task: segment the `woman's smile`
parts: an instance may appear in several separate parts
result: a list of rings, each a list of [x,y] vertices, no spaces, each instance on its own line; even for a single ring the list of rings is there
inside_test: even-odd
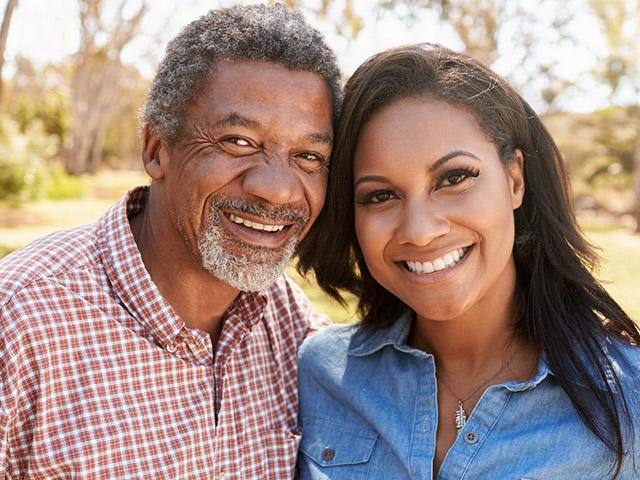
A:
[[[458,264],[468,251],[469,247],[465,247],[463,248],[457,248],[431,261],[417,261],[407,260],[403,262],[406,267],[409,271],[420,275],[433,273],[439,271],[451,268]]]

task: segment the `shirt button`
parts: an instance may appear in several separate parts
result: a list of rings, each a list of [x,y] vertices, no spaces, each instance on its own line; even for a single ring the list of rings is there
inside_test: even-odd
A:
[[[169,343],[171,344],[166,345],[166,349],[168,352],[172,354],[176,352],[177,350],[177,346],[173,343]]]
[[[326,461],[332,461],[335,455],[335,451],[333,448],[327,447],[322,451],[321,455],[323,460]]]
[[[468,444],[475,444],[478,440],[478,435],[474,432],[470,431],[472,432],[466,432],[464,435],[464,441]]]

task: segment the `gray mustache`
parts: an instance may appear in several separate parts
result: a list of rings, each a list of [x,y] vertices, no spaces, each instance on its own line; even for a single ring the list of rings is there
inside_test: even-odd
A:
[[[298,206],[286,204],[276,205],[271,205],[267,203],[256,200],[249,200],[232,197],[224,197],[220,198],[213,198],[211,204],[213,210],[220,210],[229,209],[255,216],[259,216],[270,220],[274,222],[291,222],[303,226],[309,221],[309,214],[306,209],[302,209]]]

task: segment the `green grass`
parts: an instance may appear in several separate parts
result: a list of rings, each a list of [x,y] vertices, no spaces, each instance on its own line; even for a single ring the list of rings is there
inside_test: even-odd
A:
[[[139,172],[104,172],[97,175],[84,177],[87,194],[83,199],[35,202],[18,206],[0,205],[0,258],[14,250],[50,232],[96,221],[126,190],[133,186],[147,183],[145,175]],[[640,298],[638,286],[640,274],[640,235],[633,234],[628,224],[615,220],[581,219],[581,225],[590,241],[601,249],[602,260],[601,268],[595,273],[610,293],[636,321],[640,321]],[[312,281],[301,278],[291,267],[288,272],[310,297],[316,310],[326,313],[336,322],[356,321],[355,299],[348,296],[348,309],[344,308],[324,294]]]
[[[130,188],[137,185],[148,183],[146,176],[142,172],[132,171],[107,171],[91,176],[86,176],[81,178],[87,193],[83,198],[60,200],[56,201],[46,200],[15,205],[11,204],[0,204],[0,257],[42,236],[54,231],[94,222],[125,192]]]
[[[595,272],[596,277],[601,281],[610,294],[626,311],[636,322],[640,323],[640,234],[633,234],[629,226],[617,222],[601,223],[583,219],[580,223],[586,235],[593,245],[598,247],[601,258],[600,268]]]

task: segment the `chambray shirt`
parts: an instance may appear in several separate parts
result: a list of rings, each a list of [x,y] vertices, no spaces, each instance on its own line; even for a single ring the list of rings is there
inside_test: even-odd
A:
[[[381,330],[365,329],[356,325],[330,327],[306,340],[299,353],[300,421],[303,435],[298,460],[298,473],[300,480],[433,479],[432,464],[436,446],[437,406],[434,356],[406,345],[413,317],[405,314],[389,328]],[[586,480],[611,478],[612,453],[586,427],[545,362],[541,359],[537,374],[529,381],[501,383],[487,388],[442,463],[437,479],[521,479]],[[607,340],[605,344],[627,399],[635,428],[634,434],[626,433],[632,440],[635,453],[625,456],[618,479],[640,479],[640,349],[615,340]]]

